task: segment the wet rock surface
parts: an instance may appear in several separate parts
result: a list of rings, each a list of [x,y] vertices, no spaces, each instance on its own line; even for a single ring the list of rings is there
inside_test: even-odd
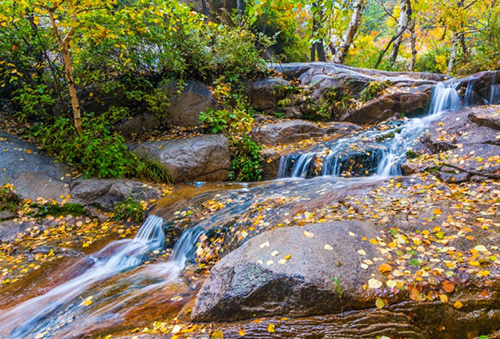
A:
[[[210,275],[197,296],[196,306],[193,311],[193,319],[197,321],[209,321],[236,320],[254,317],[278,315],[295,317],[339,312],[343,309],[363,308],[368,306],[372,298],[366,298],[362,286],[372,274],[379,274],[374,270],[361,270],[355,269],[360,259],[359,250],[363,250],[366,255],[371,258],[379,254],[371,243],[361,241],[361,237],[374,237],[376,226],[356,221],[348,222],[335,222],[272,230],[259,235],[225,257],[212,268]],[[341,297],[333,278],[339,278],[339,283],[343,290]],[[357,235],[349,238],[348,231]],[[349,242],[344,241],[347,235]]]
[[[230,152],[228,145],[228,139],[220,135],[204,135],[185,139],[176,139],[145,142],[131,147],[132,151],[141,156],[150,156],[157,160],[171,172],[173,181],[177,183],[191,181],[221,181],[228,180],[231,166]]]
[[[276,94],[277,89],[284,86],[290,86],[289,82],[283,79],[279,78],[264,78],[266,79],[261,79],[254,82],[249,85],[248,92],[251,105],[257,110],[263,110],[272,109],[277,107],[278,100],[278,96]]]
[[[446,116],[431,123],[426,134],[421,139],[420,143],[416,145],[415,150],[423,153],[434,154],[442,153],[440,165],[432,169],[444,182],[462,182],[470,180],[500,179],[500,131],[497,124],[500,118],[500,106],[489,106],[487,107],[467,107]],[[415,172],[417,166],[424,170],[426,165],[410,162],[406,166],[406,173]]]
[[[266,124],[258,127],[252,130],[251,135],[254,140],[265,145],[275,146],[279,144],[288,144],[315,137],[318,137],[324,135],[323,129],[316,124],[307,121],[299,120],[290,120],[271,124]]]

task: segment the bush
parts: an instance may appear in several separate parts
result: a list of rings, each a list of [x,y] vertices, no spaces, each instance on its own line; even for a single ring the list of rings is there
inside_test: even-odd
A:
[[[16,213],[21,203],[21,200],[18,195],[14,191],[14,187],[10,184],[4,184],[0,189],[0,212],[7,211],[14,213]]]
[[[76,135],[69,119],[63,117],[56,119],[54,123],[50,124],[39,125],[32,131],[32,135],[36,137],[50,153],[54,154],[59,160],[78,169],[87,177],[95,176],[101,178],[111,177],[116,178],[125,177],[143,179],[158,182],[170,182],[170,172],[157,162],[149,159],[141,159],[127,149],[122,136],[112,133],[105,121],[105,116],[100,117],[82,118],[83,131]]]
[[[251,140],[250,136],[246,135],[239,137],[230,137],[230,146],[232,153],[232,166],[230,175],[230,179],[236,181],[259,181],[262,177],[261,157],[260,152],[263,148],[263,146]]]
[[[114,208],[114,220],[132,220],[136,223],[139,223],[143,221],[145,216],[145,209],[142,203],[133,199],[134,198],[130,197],[125,200],[115,203]]]

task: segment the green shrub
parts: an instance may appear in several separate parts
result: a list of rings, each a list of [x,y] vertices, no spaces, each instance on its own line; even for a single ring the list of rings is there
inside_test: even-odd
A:
[[[135,200],[131,197],[126,199],[119,202],[115,203],[114,208],[114,219],[117,220],[128,220],[128,219],[132,220],[136,223],[139,223],[143,221],[145,216],[145,210],[143,204],[140,202]]]
[[[75,203],[68,203],[61,205],[56,203],[50,204],[45,204],[33,203],[29,206],[34,209],[33,212],[29,213],[31,215],[38,218],[43,218],[49,215],[55,217],[71,215],[74,217],[86,215],[88,214],[88,212],[83,205]]]
[[[392,85],[391,81],[387,80],[385,81],[374,81],[369,83],[369,84],[362,92],[359,100],[362,102],[366,102],[375,98],[382,94],[384,90],[392,86]]]
[[[170,172],[157,162],[149,159],[141,159],[127,149],[122,136],[112,133],[109,126],[106,122],[104,116],[82,119],[83,131],[76,135],[69,119],[64,117],[56,119],[54,123],[49,123],[36,127],[31,134],[37,137],[37,141],[41,142],[49,153],[53,154],[61,161],[78,169],[87,177],[95,176],[101,178],[111,177],[116,178],[126,177],[150,180],[157,182],[170,182]]]
[[[262,177],[261,156],[260,152],[263,148],[263,146],[251,140],[250,136],[246,135],[242,135],[241,137],[229,137],[231,152],[232,150],[232,166],[230,175],[230,179],[236,181],[259,181]]]
[[[16,213],[21,203],[21,199],[14,191],[13,185],[8,184],[4,184],[0,189],[0,212],[7,211],[14,213]]]

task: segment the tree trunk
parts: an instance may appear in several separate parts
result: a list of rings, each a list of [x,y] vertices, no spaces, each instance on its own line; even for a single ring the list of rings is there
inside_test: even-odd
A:
[[[416,24],[416,20],[413,16],[413,10],[411,0],[406,0],[407,2],[407,24],[410,35],[410,39],[411,53],[412,54],[411,61],[409,69],[410,71],[414,71],[416,63],[417,52],[416,47],[416,43],[417,37],[415,29]]]
[[[406,30],[407,26],[407,0],[400,0],[400,14],[398,24],[398,28],[397,37],[393,44],[392,52],[390,58],[390,64],[393,68],[399,51],[399,48],[403,40],[404,31]]]
[[[452,35],[452,44],[450,53],[450,57],[446,74],[449,76],[450,76],[453,69],[456,57],[456,53],[458,42],[458,34],[455,32],[453,32]]]
[[[340,45],[336,50],[336,52],[333,56],[333,62],[343,64],[348,51],[353,41],[359,27],[361,21],[362,15],[365,5],[365,0],[357,0],[355,4],[350,23],[342,38]]]
[[[310,57],[311,61],[312,62],[316,61],[316,54],[318,58],[318,61],[325,62],[326,60],[324,48],[323,44],[323,40],[322,38],[317,42],[313,43],[311,47],[311,53]],[[321,27],[321,23],[315,18],[313,18],[313,24],[312,37],[314,38],[316,34],[319,30]],[[314,3],[313,5],[314,7],[318,7],[318,3]],[[320,11],[319,13],[320,17],[322,15]]]
[[[245,7],[245,1],[243,0],[237,0],[237,8],[238,22],[240,26],[242,25],[244,17]]]
[[[64,38],[64,39],[60,36],[54,14],[55,8],[49,8],[49,17],[54,33],[54,34],[62,53],[65,69],[65,75],[67,80],[69,93],[71,100],[73,111],[73,121],[75,129],[78,133],[82,133],[82,128],[81,113],[74,81],[71,59],[71,53],[69,47],[69,41],[74,32],[73,26]],[[75,24],[77,20],[75,4],[72,0],[70,3],[70,9],[72,13],[72,20]]]

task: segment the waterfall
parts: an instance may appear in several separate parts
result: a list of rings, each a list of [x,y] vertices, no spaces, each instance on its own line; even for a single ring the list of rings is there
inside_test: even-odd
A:
[[[495,72],[494,75],[492,83],[490,86],[490,94],[488,103],[491,104],[495,104],[500,103],[500,84],[496,84],[496,82],[497,74],[500,72]]]
[[[163,249],[165,245],[165,235],[163,229],[163,219],[153,215],[146,220],[134,238],[115,241],[109,244],[101,250],[91,255],[81,263],[82,268],[90,263],[91,267],[87,269],[80,275],[54,288],[45,294],[28,300],[0,314],[0,337],[12,339],[17,338],[36,338],[36,333],[41,334],[45,329],[53,327],[50,321],[58,321],[51,317],[56,312],[73,307],[81,302],[77,298],[94,283],[104,280],[124,271],[129,270],[143,263],[151,252]],[[174,255],[168,264],[176,267],[175,271],[177,276],[184,267],[187,255],[194,249],[194,245],[203,230],[194,229],[185,232],[174,248]]]
[[[442,112],[449,110],[454,110],[460,108],[460,97],[456,90],[459,83],[451,83],[447,84],[439,83],[434,89],[428,115],[422,118],[405,119],[401,122],[393,122],[394,126],[386,125],[379,129],[375,128],[327,143],[321,145],[307,153],[297,153],[281,157],[279,168],[278,178],[310,178],[318,175],[327,176],[362,176],[377,175],[383,177],[401,175],[401,166],[406,160],[406,153],[416,140],[420,134],[432,120],[437,119]]]

